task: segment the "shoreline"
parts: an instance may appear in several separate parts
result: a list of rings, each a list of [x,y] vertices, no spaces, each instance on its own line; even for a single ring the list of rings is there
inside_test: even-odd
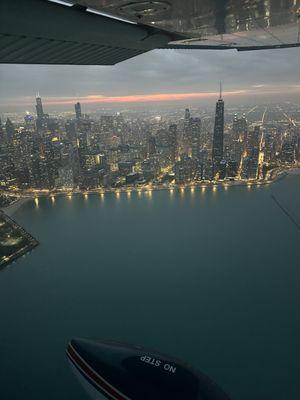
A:
[[[275,183],[289,175],[300,175],[300,167],[294,167],[289,169],[278,171],[272,171],[271,177],[267,180],[257,181],[240,181],[242,180],[234,181],[206,181],[191,183],[183,185],[177,184],[162,186],[157,186],[150,184],[146,186],[136,187],[136,186],[116,188],[100,188],[88,190],[75,190],[40,193],[26,193],[22,194],[18,193],[20,197],[10,205],[6,207],[0,208],[0,210],[10,217],[16,213],[21,207],[29,201],[41,198],[69,197],[79,195],[87,195],[98,194],[103,195],[112,193],[117,194],[132,192],[142,193],[145,192],[165,190],[174,190],[179,191],[187,189],[205,188],[212,189],[220,187],[220,188],[239,187],[258,187]],[[14,192],[12,195],[16,195]]]
[[[30,197],[26,196],[28,197],[21,197],[8,206],[0,208],[0,211],[4,212],[8,217],[12,217],[16,212],[18,210],[26,203],[30,200],[34,199],[32,198],[34,197]]]

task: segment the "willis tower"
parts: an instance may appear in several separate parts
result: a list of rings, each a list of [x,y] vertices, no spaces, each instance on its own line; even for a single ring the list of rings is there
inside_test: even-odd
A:
[[[37,117],[41,119],[45,116],[44,115],[43,107],[41,98],[38,93],[36,97],[36,109]]]
[[[215,121],[213,139],[212,157],[213,165],[213,175],[215,176],[219,171],[219,165],[223,157],[223,150],[224,128],[224,101],[222,97],[222,86],[220,82],[220,95],[216,105]]]

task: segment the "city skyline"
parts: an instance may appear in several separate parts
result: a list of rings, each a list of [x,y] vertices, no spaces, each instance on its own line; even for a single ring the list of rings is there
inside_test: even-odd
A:
[[[55,107],[58,108],[62,107],[65,109],[76,102],[81,102],[93,107],[109,105],[123,105],[130,104],[134,107],[137,103],[146,105],[150,103],[158,104],[163,103],[172,104],[177,102],[182,104],[186,101],[193,103],[200,100],[212,102],[218,93],[217,91],[207,92],[202,92],[180,93],[165,93],[147,94],[124,96],[114,96],[92,95],[81,97],[44,97],[44,104],[51,108]],[[250,100],[255,97],[259,103],[258,95],[264,101],[271,96],[276,95],[280,98],[286,99],[295,97],[296,99],[300,94],[300,85],[292,85],[289,87],[284,86],[260,84],[251,87],[238,90],[224,90],[223,92],[228,98],[232,100],[233,104],[241,100]],[[32,103],[34,95],[25,98],[19,103],[14,102],[11,106],[8,100],[8,107],[13,109],[15,108],[19,109],[32,107]],[[7,106],[0,102],[0,113],[4,111]]]
[[[244,91],[238,95],[245,97],[253,95],[270,96],[274,93],[281,97],[295,96],[299,95],[300,83],[298,70],[299,54],[298,49],[284,49],[272,51],[260,51],[253,53],[240,53],[233,51],[218,51],[214,52],[206,51],[197,52],[181,51],[155,51],[138,57],[115,66],[106,67],[92,66],[60,66],[0,65],[0,111],[5,107],[24,106],[29,105],[35,93],[39,91],[47,104],[53,103],[57,105],[67,102],[69,104],[78,101],[94,104],[101,104],[117,102],[151,101],[151,96],[164,94],[168,96],[177,94],[206,93],[216,93],[216,87],[215,82],[224,81],[224,91],[233,92]],[[171,101],[170,97],[164,101]]]
[[[299,105],[291,103],[263,106],[257,105],[251,108],[240,105],[236,110],[232,109],[226,110],[226,97],[220,82],[220,90],[214,113],[206,110],[174,109],[171,113],[160,116],[151,113],[132,116],[120,113],[108,113],[91,117],[80,102],[72,103],[73,112],[66,116],[60,115],[52,116],[44,106],[40,93],[36,95],[35,113],[23,113],[23,121],[14,122],[8,117],[0,123],[0,156],[1,170],[0,183],[2,190],[12,192],[20,190],[27,194],[47,191],[51,194],[57,191],[115,190],[133,188],[156,189],[176,186],[213,183],[243,184],[247,182],[261,184],[270,182],[286,169],[296,165],[300,160]],[[252,122],[247,119],[250,114],[255,114]]]
[[[300,105],[292,102],[253,106],[241,105],[227,108],[227,96],[220,81],[220,92],[215,98],[215,107],[201,108],[176,107],[159,114],[153,111],[132,113],[112,112],[88,114],[86,104],[74,103],[67,114],[52,114],[38,92],[35,98],[35,113],[19,113],[16,122],[9,117],[0,119],[0,208],[6,209],[33,198],[35,206],[39,208],[39,198],[48,198],[53,204],[57,196],[65,196],[70,200],[75,195],[83,195],[86,201],[89,194],[98,194],[103,201],[105,194],[113,194],[119,200],[122,192],[128,200],[134,191],[139,198],[142,193],[151,198],[153,190],[168,190],[171,197],[176,189],[182,196],[187,189],[193,196],[197,191],[203,194],[207,189],[215,193],[218,188],[225,190],[234,186],[260,187],[276,181],[291,169],[300,167]],[[0,259],[0,269],[30,251],[39,244],[37,240],[7,216],[0,212],[2,241],[7,247]],[[275,195],[272,200],[289,218],[298,229],[300,225]]]
[[[0,291],[1,299],[0,364],[2,400],[102,399],[167,400],[292,400],[300,394],[299,355],[300,309],[299,241],[300,217],[300,0],[0,0]]]

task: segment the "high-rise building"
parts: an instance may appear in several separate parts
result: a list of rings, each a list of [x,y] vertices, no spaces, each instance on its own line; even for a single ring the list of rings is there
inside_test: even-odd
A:
[[[37,116],[40,120],[41,119],[44,117],[44,113],[43,109],[42,100],[38,93],[36,97],[36,110]]]
[[[156,152],[156,138],[152,135],[150,135],[148,139],[148,148],[147,150],[148,156],[151,156],[155,154]]]
[[[229,160],[227,164],[227,170],[226,174],[228,178],[235,178],[237,176],[239,167],[239,163],[236,161]]]
[[[293,163],[295,160],[295,147],[296,147],[294,142],[290,140],[285,140],[282,145],[282,148],[280,154],[280,158],[282,162],[291,163]]]
[[[191,144],[190,125],[190,117],[191,119],[190,111],[189,109],[185,109],[184,123],[183,126],[183,136],[182,138],[183,140],[181,148],[181,153],[188,154],[192,155],[191,154]]]
[[[186,156],[188,155],[182,155],[181,160],[176,162],[174,169],[175,173],[175,180],[177,184],[184,184],[192,180],[194,176],[194,163],[191,157]]]
[[[13,138],[15,134],[15,128],[12,122],[9,118],[7,118],[5,126],[6,134],[8,140],[11,141]]]
[[[223,157],[223,151],[224,129],[224,101],[222,97],[222,86],[220,83],[220,95],[216,105],[215,121],[214,128],[213,140],[212,157],[214,168],[214,176],[218,171],[219,167],[218,166]]]
[[[5,142],[6,138],[6,137],[2,124],[1,117],[0,120],[0,151]]]
[[[188,125],[190,118],[190,111],[187,107],[185,110],[185,115],[184,119],[185,123],[187,123]]]
[[[58,176],[55,181],[55,186],[59,188],[66,189],[72,189],[74,186],[74,180],[72,168],[68,167],[62,167],[58,169]]]
[[[76,138],[76,127],[74,122],[72,121],[67,121],[65,124],[65,128],[67,137],[70,142],[74,141]]]
[[[81,167],[82,171],[84,171],[87,169],[88,169],[87,163],[87,159],[89,152],[88,145],[87,132],[85,131],[83,131],[78,133],[78,151],[80,167]]]
[[[81,106],[81,105],[78,101],[75,105],[75,109],[76,119],[78,120],[82,117]]]
[[[232,132],[234,141],[235,140],[244,141],[247,139],[247,135],[248,125],[247,120],[245,116],[239,117],[235,114],[233,121]]]
[[[246,147],[248,154],[249,152],[249,155],[254,147],[259,147],[259,145],[261,137],[261,131],[260,126],[256,126],[253,128],[255,129],[248,132]]]
[[[201,119],[197,117],[195,118],[190,118],[190,124],[189,128],[190,132],[191,140],[192,158],[196,160],[200,159],[199,158],[200,146],[201,125]]]
[[[177,132],[177,125],[175,124],[173,124],[169,126],[168,135],[168,144],[170,151],[170,158],[172,163],[174,163],[176,161],[178,153],[178,149]]]

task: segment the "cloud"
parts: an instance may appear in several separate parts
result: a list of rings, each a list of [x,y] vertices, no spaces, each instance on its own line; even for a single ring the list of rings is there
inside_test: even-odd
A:
[[[113,66],[58,66],[36,65],[0,65],[0,104],[12,103],[21,98],[32,97],[38,90],[43,98],[62,98],[69,97],[73,99],[82,98],[93,95],[108,98],[113,97],[166,94],[216,92],[221,79],[225,90],[229,92],[244,89],[261,89],[280,84],[285,87],[300,85],[300,78],[298,69],[300,58],[299,49],[274,50],[239,53],[231,50],[219,51],[189,50],[157,50],[147,53]]]
[[[43,102],[45,106],[61,106],[72,105],[78,101],[86,105],[96,105],[128,103],[155,103],[181,101],[191,101],[205,99],[216,99],[220,92],[213,92],[201,91],[203,92],[161,93],[124,95],[122,96],[114,96],[92,95],[72,97],[57,96],[51,97],[43,97]],[[289,85],[285,86],[275,85],[252,85],[251,88],[235,90],[229,91],[230,90],[223,91],[223,94],[226,99],[230,98],[241,97],[248,98],[260,96],[270,96],[286,94],[292,95],[293,94],[300,95],[300,85]],[[35,101],[34,96],[27,96],[25,97],[20,97],[9,100],[7,100],[5,104],[0,102],[0,106],[32,106]]]

